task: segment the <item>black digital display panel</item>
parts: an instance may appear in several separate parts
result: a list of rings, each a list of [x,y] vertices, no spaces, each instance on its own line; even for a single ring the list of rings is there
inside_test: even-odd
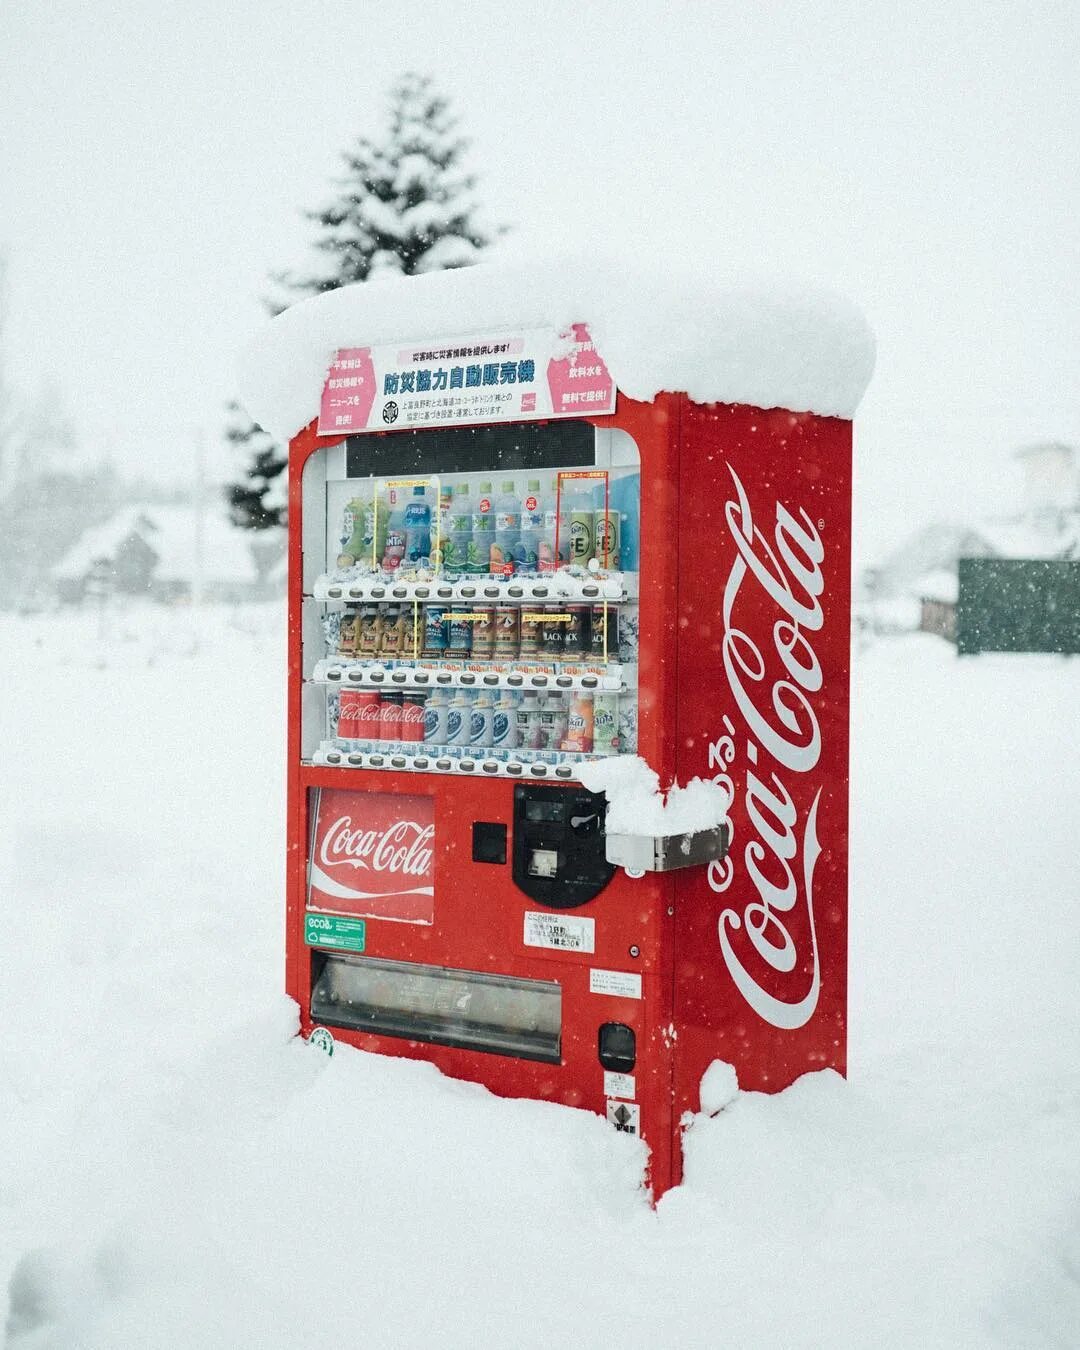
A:
[[[493,426],[439,428],[353,436],[346,439],[346,473],[349,478],[376,476],[419,476],[435,474],[481,473],[494,479],[503,471],[573,468],[595,464],[596,429],[586,421],[562,420],[544,423],[515,423]]]

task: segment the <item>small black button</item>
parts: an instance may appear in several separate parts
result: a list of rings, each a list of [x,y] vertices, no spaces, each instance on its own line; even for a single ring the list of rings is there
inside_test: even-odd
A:
[[[606,1069],[614,1072],[631,1073],[636,1063],[636,1038],[633,1029],[624,1024],[610,1022],[600,1025],[598,1039],[598,1052],[601,1065]]]
[[[498,864],[505,864],[507,860],[507,826],[501,823],[483,822],[473,822],[473,836],[472,857],[475,862]]]

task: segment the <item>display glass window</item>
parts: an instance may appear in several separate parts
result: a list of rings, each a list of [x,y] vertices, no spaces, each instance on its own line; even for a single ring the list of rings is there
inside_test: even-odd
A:
[[[581,421],[361,436],[317,452],[305,465],[303,484],[304,676],[302,755],[307,762],[358,767],[570,779],[576,762],[636,750],[637,595],[640,505],[640,458],[631,436]]]

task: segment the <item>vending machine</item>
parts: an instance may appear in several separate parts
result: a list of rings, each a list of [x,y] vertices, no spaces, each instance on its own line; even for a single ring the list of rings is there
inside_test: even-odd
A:
[[[845,1069],[851,421],[837,416],[694,400],[676,390],[643,401],[624,395],[582,321],[557,330],[432,331],[381,344],[358,327],[312,398],[311,423],[290,441],[287,989],[300,1007],[302,1030],[374,1052],[418,1058],[498,1092],[590,1110],[646,1141],[653,1197],[680,1181],[682,1132],[700,1107],[700,1080],[716,1059],[733,1065],[743,1089],[777,1091],[811,1069]],[[725,819],[657,832],[647,814],[608,830],[620,770],[591,791],[589,768],[601,762],[649,766],[664,789],[700,778],[724,787]]]

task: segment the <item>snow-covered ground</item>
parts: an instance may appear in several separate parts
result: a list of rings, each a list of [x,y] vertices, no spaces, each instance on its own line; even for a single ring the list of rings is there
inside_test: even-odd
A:
[[[419,1064],[339,1050],[331,1060],[295,1039],[295,1011],[282,995],[283,617],[274,607],[204,614],[197,633],[184,613],[136,612],[99,637],[92,617],[0,620],[0,927],[0,1289],[8,1288],[8,1350],[201,1350],[414,1347],[872,1347],[1071,1347],[1080,1344],[1080,910],[1076,866],[1080,789],[1075,733],[1080,663],[1048,658],[957,659],[937,639],[892,639],[859,654],[856,666],[850,1082],[816,1074],[775,1098],[744,1095],[691,1131],[686,1184],[650,1212],[639,1192],[640,1146],[592,1116],[545,1104],[501,1101]]]

